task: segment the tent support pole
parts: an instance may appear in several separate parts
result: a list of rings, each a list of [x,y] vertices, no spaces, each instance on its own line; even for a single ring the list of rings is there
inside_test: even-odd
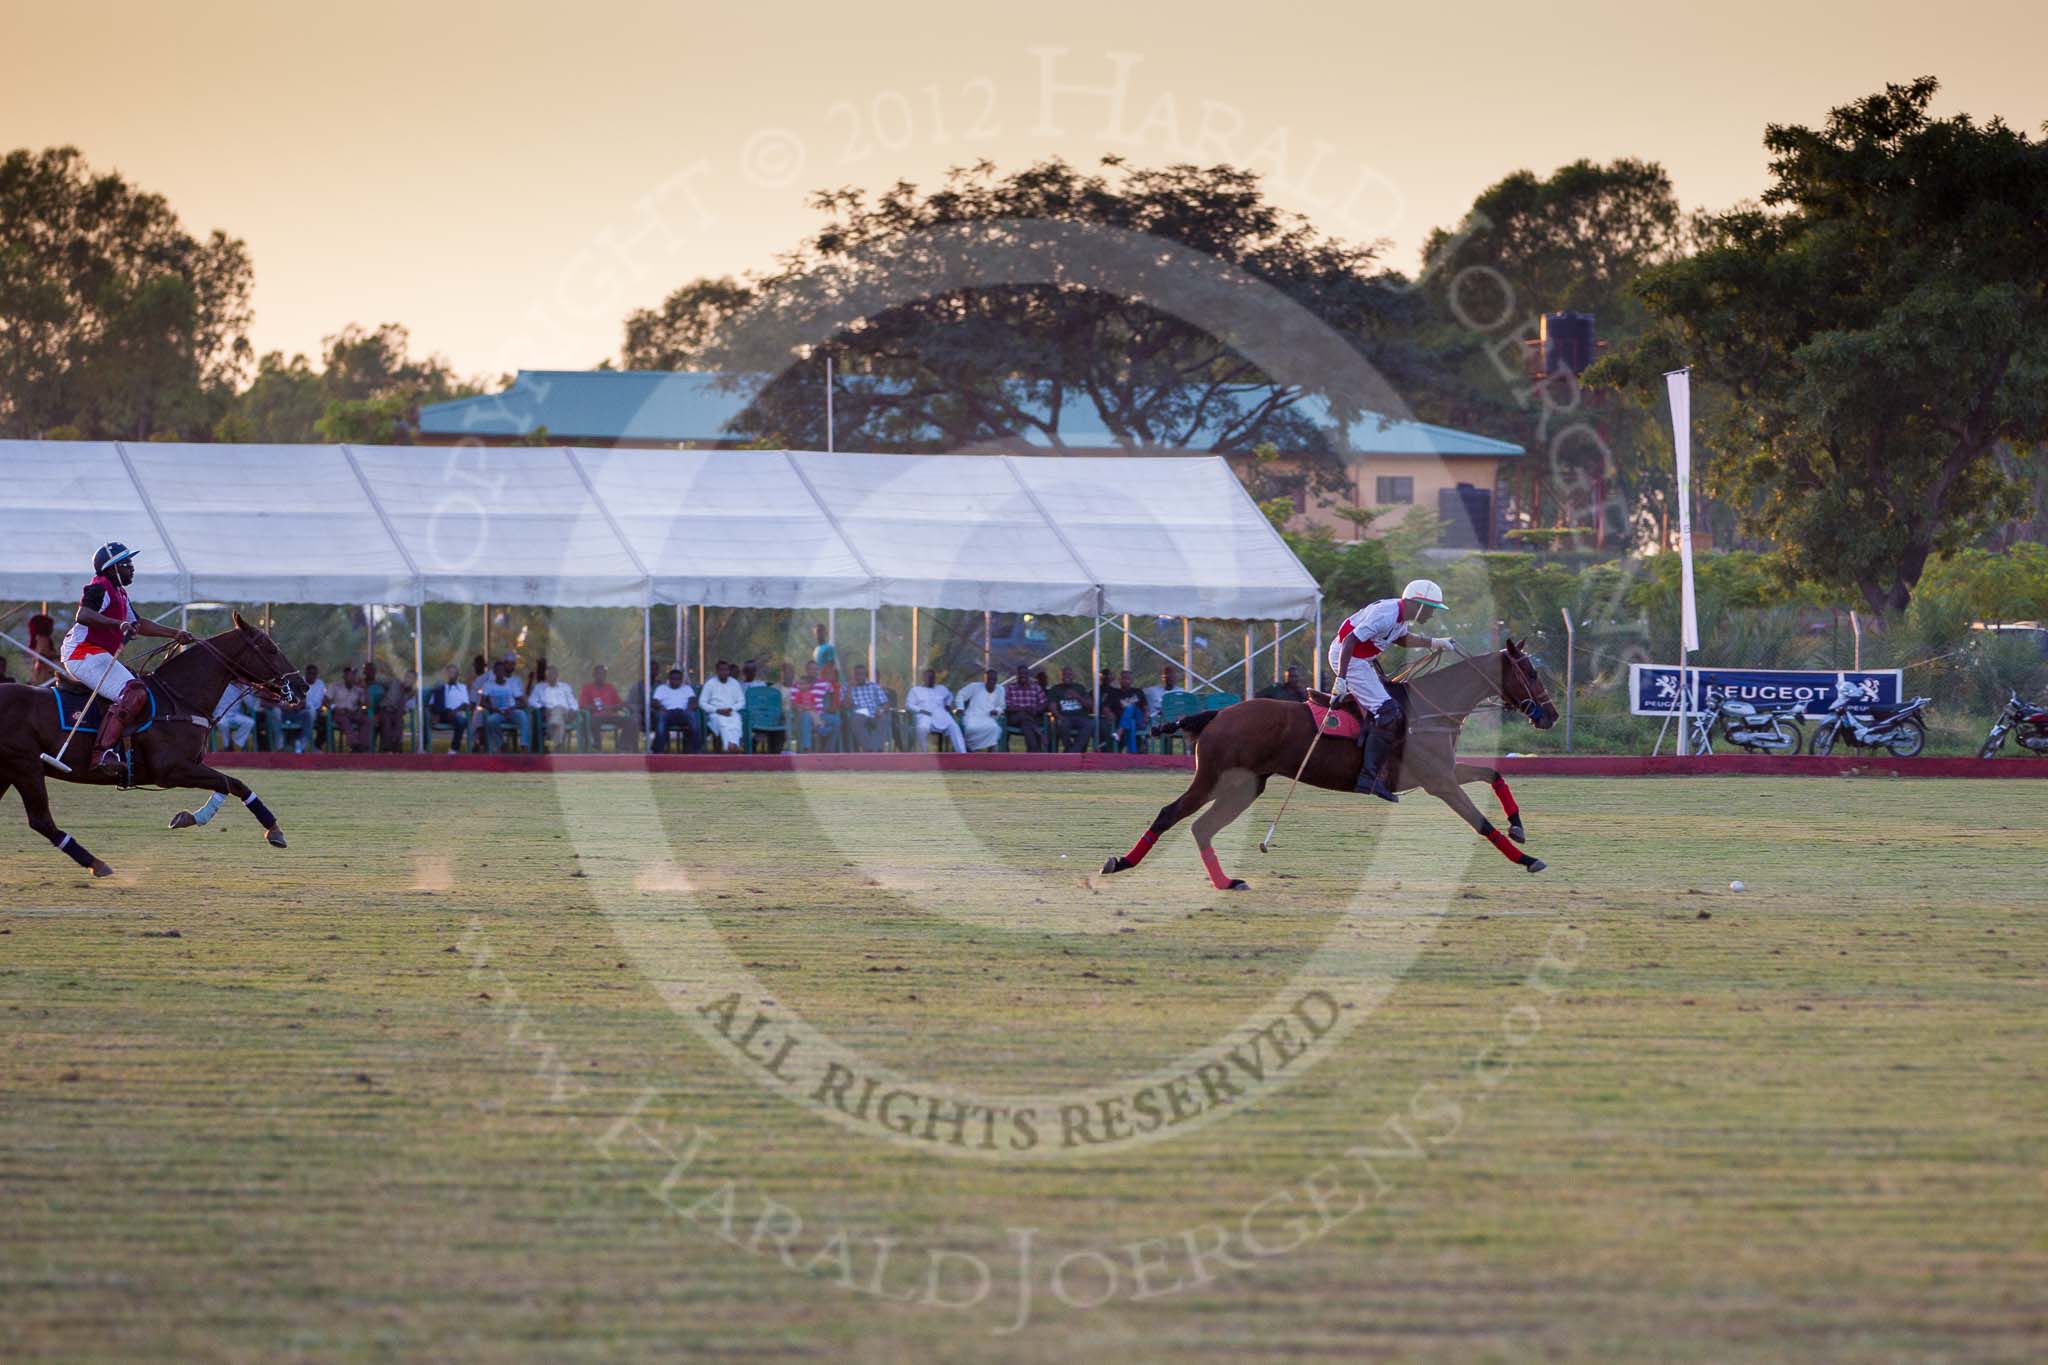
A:
[[[427,746],[427,734],[425,704],[426,688],[423,663],[423,604],[416,602],[413,613],[413,670],[416,678],[415,697],[415,720],[416,752],[425,753]]]
[[[992,611],[984,610],[984,642],[983,665],[984,673],[992,668]]]
[[[484,602],[483,607],[482,635],[483,653],[487,667],[492,660],[491,641],[491,610],[489,602]]]
[[[698,682],[700,686],[707,675],[706,656],[707,643],[706,638],[705,607],[700,604],[697,609],[697,634]]]
[[[911,612],[910,649],[910,682],[908,686],[921,685],[920,624],[920,609],[913,604]]]
[[[1253,653],[1253,629],[1248,623],[1244,631],[1244,647],[1245,653],[1243,698],[1250,698],[1254,691],[1254,675],[1252,659]]]
[[[1273,655],[1274,683],[1278,685],[1283,679],[1283,670],[1280,645],[1282,641],[1282,630],[1280,622],[1273,622]]]
[[[676,667],[686,667],[684,608],[679,602],[674,608],[674,661]]]
[[[1121,618],[1122,644],[1122,656],[1121,669],[1128,671],[1131,666],[1130,638],[1130,617],[1128,613],[1124,613]]]
[[[1315,631],[1314,654],[1312,660],[1313,680],[1312,684],[1318,691],[1323,687],[1321,671],[1323,660],[1323,624],[1322,617],[1323,601],[1320,591],[1315,598]]]
[[[652,732],[651,715],[651,678],[652,668],[651,645],[651,607],[643,605],[643,654],[640,675],[643,700],[643,741]]]
[[[1091,677],[1092,681],[1093,703],[1084,752],[1093,752],[1099,740],[1102,665],[1101,634],[1102,617],[1099,610],[1094,614]]]
[[[878,608],[871,606],[869,613],[869,635],[867,649],[867,665],[871,681],[876,679],[877,655]]]

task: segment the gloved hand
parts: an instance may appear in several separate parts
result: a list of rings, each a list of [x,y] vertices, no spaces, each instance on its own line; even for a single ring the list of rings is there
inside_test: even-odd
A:
[[[1349,694],[1350,686],[1345,678],[1339,677],[1334,682],[1331,688],[1330,693],[1333,705]]]
[[[1434,637],[1430,642],[1432,648],[1438,650],[1456,650],[1456,641],[1451,637]]]

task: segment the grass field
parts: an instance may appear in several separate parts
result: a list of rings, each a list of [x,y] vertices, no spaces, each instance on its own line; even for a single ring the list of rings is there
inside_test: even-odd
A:
[[[91,884],[0,806],[0,1359],[1198,1359],[2029,1360],[2048,1354],[2048,938],[2041,911],[2048,783],[1830,779],[1525,780],[1517,787],[1544,875],[1512,868],[1439,806],[1305,794],[1268,858],[1253,851],[1280,788],[1218,846],[1250,894],[1210,892],[1183,831],[1129,875],[1093,876],[1176,788],[1175,775],[492,777],[259,773],[292,847],[268,850],[243,811],[175,836],[161,828],[179,796],[57,794],[57,818],[119,871]],[[932,1091],[1050,1097],[1157,1071],[1219,1039],[1258,1044],[1250,1031],[1314,969],[1356,978],[1342,1037],[1295,1073],[1155,1142],[1062,1149],[1050,1108],[1035,1149],[972,1154],[819,1116],[763,1063],[798,1015],[810,1030],[792,1069],[826,1046]],[[713,1031],[732,969],[745,974],[727,1045]]]

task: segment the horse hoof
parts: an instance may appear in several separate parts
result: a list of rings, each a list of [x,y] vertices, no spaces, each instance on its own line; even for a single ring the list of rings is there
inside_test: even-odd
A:
[[[1106,860],[1102,868],[1102,874],[1109,875],[1128,869],[1131,865],[1122,855],[1113,855]]]
[[[1542,860],[1532,857],[1525,858],[1524,865],[1529,873],[1534,874],[1540,872],[1545,869],[1546,865]]]
[[[1524,827],[1519,821],[1511,822],[1508,830],[1509,836],[1513,841],[1519,844],[1526,842],[1526,832]]]
[[[114,869],[104,861],[96,859],[91,867],[92,875],[96,878],[103,878],[113,875]]]
[[[173,830],[195,827],[198,823],[192,812],[182,810],[175,813],[170,819],[169,828]]]
[[[273,847],[281,849],[288,847],[286,841],[279,828],[273,827],[265,832],[265,841]]]

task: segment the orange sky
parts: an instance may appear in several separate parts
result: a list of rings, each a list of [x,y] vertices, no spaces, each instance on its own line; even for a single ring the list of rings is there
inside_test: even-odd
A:
[[[257,347],[309,351],[343,323],[397,321],[467,374],[589,365],[617,352],[622,316],[692,276],[761,267],[808,228],[807,190],[934,178],[948,165],[984,156],[1007,168],[1044,156],[1251,162],[1269,171],[1271,194],[1339,236],[1392,239],[1391,260],[1409,270],[1430,227],[1457,221],[1477,191],[1511,169],[1636,154],[1664,162],[1686,206],[1723,206],[1763,188],[1762,125],[1820,119],[1831,105],[1922,73],[1944,80],[1939,106],[2039,129],[2048,116],[2039,62],[2048,40],[2048,4],[2022,0],[1931,6],[1881,0],[1663,5],[1604,3],[1303,4],[1107,3],[802,5],[510,4],[44,3],[0,0],[9,78],[0,84],[4,146],[78,145],[92,162],[165,194],[192,230],[220,227],[246,240],[255,258]]]

